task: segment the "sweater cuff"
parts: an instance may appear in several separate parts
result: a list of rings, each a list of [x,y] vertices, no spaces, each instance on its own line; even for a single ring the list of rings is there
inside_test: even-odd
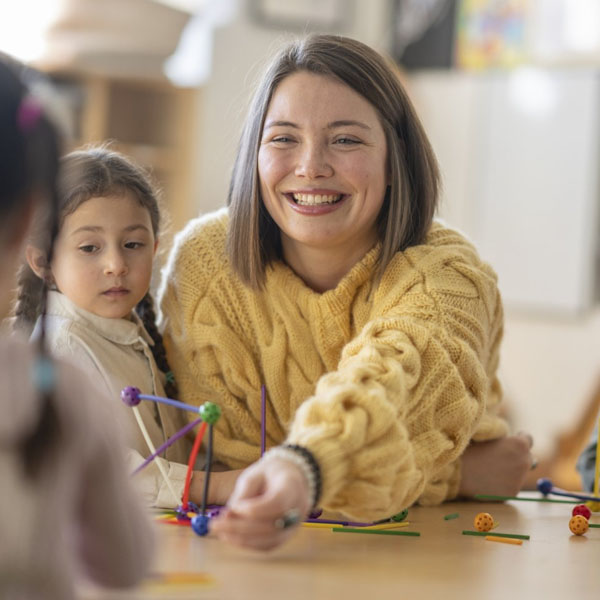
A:
[[[419,505],[427,506],[438,505],[445,501],[455,499],[458,495],[460,487],[461,475],[461,463],[460,459],[448,465],[432,480],[427,483],[418,501]]]

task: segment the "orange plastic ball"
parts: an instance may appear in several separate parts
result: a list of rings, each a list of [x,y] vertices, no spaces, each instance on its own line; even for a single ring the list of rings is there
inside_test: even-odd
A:
[[[492,516],[488,513],[481,512],[477,514],[474,520],[474,526],[477,531],[484,532],[490,531],[494,526],[494,521]]]
[[[588,520],[584,516],[580,515],[576,515],[570,518],[569,527],[572,533],[576,535],[581,535],[585,534],[588,530],[589,526]]]

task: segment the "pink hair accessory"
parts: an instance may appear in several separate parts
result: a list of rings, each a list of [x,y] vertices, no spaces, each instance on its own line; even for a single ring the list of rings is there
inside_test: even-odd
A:
[[[43,112],[41,105],[32,96],[25,96],[22,100],[17,111],[17,124],[20,130],[24,133],[28,133],[35,127]]]

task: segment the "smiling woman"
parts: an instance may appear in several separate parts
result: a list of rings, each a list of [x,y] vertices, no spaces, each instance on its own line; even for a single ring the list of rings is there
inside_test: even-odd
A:
[[[167,351],[185,401],[196,405],[210,399],[221,406],[224,413],[215,430],[215,454],[232,469],[245,468],[230,495],[227,509],[211,524],[214,532],[233,543],[265,549],[281,544],[294,530],[278,524],[318,506],[364,521],[389,517],[414,503],[435,504],[464,493],[517,491],[531,463],[529,437],[507,436],[507,425],[496,415],[502,392],[496,374],[503,315],[495,274],[460,234],[433,221],[438,189],[438,169],[429,142],[393,68],[371,48],[347,38],[317,34],[287,45],[277,54],[258,87],[241,138],[231,182],[227,209],[191,222],[178,237],[166,270],[162,298]],[[267,442],[271,447],[260,460],[261,434],[261,384],[265,385],[269,400],[266,407]]]

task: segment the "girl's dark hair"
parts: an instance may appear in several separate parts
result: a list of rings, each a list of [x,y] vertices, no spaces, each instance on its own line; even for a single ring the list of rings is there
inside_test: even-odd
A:
[[[21,212],[27,210],[33,198],[45,204],[49,218],[49,256],[57,233],[56,215],[57,209],[56,179],[58,170],[59,142],[58,133],[43,111],[39,103],[30,94],[28,83],[34,84],[36,79],[41,80],[41,76],[0,52],[0,219],[4,226]],[[62,427],[53,399],[53,385],[40,388],[41,402],[38,412],[39,418],[31,430],[27,432],[19,444],[25,473],[32,479],[38,475],[43,464],[52,457]],[[41,334],[38,343],[37,367],[48,365],[53,366],[45,345],[45,310],[46,288],[43,284],[40,293]]]
[[[60,161],[58,226],[59,231],[66,217],[91,198],[102,197],[134,196],[141,206],[149,211],[154,237],[158,237],[161,223],[158,192],[152,184],[151,176],[144,169],[122,154],[105,146],[95,146],[71,152]],[[26,329],[31,329],[39,315],[39,305],[40,291],[43,284],[27,264],[23,264],[20,273],[16,308],[17,326]],[[136,307],[136,311],[154,341],[153,352],[157,365],[167,376],[165,391],[170,398],[177,398],[177,389],[166,359],[166,354],[161,335],[156,325],[153,299],[148,292]],[[49,246],[47,219],[41,214],[34,225],[30,243],[47,253]]]
[[[263,287],[267,264],[282,257],[279,229],[265,208],[260,195],[257,160],[265,117],[272,97],[277,87],[287,76],[300,71],[304,71],[332,78],[346,85],[368,101],[376,110],[386,137],[390,182],[377,223],[379,240],[382,244],[376,279],[380,279],[388,263],[397,252],[422,242],[431,225],[438,200],[439,174],[436,158],[418,117],[400,81],[394,66],[369,46],[349,38],[331,35],[312,35],[287,45],[278,53],[263,77],[254,95],[241,137],[231,179],[228,197],[230,220],[227,243],[228,255],[234,269],[245,283],[255,288]]]

